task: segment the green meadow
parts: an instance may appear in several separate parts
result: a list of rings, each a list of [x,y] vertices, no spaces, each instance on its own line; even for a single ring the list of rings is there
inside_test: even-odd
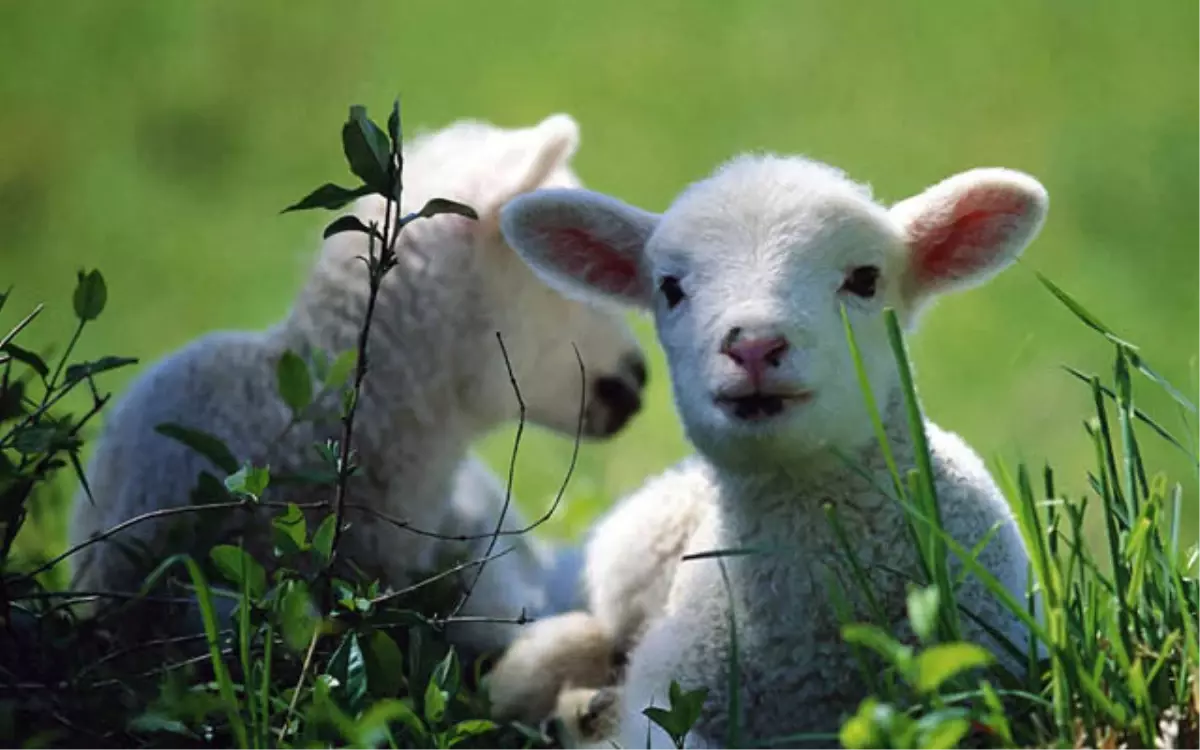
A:
[[[1112,380],[1112,346],[1082,325],[1036,279],[1039,271],[1079,300],[1185,393],[1196,394],[1198,337],[1197,4],[1059,1],[866,3],[671,1],[386,3],[74,2],[5,4],[0,14],[0,286],[15,290],[4,310],[5,330],[39,301],[48,306],[23,343],[65,343],[73,327],[70,297],[78,267],[99,268],[108,280],[109,308],[83,339],[78,356],[133,355],[145,365],[208,330],[265,327],[285,314],[308,269],[327,215],[278,213],[314,186],[346,174],[337,136],[349,105],[363,103],[377,120],[399,93],[409,132],[471,116],[515,128],[561,111],[578,119],[584,139],[574,164],[587,185],[656,211],[727,157],[747,149],[801,153],[839,165],[888,201],[899,200],[952,173],[978,166],[1008,166],[1038,176],[1052,196],[1048,223],[1020,263],[985,287],[946,298],[929,312],[911,342],[920,393],[931,418],[966,437],[987,458],[1052,465],[1068,494],[1083,494],[1095,455],[1083,423],[1094,411],[1090,391],[1061,368],[1068,365]],[[575,540],[615,499],[689,451],[672,408],[664,363],[647,320],[635,322],[651,356],[649,405],[628,430],[607,444],[585,443],[561,513],[543,531]],[[516,473],[515,494],[535,514],[551,503],[571,455],[571,440],[527,429]],[[52,554],[62,546],[71,486],[43,498],[20,540],[26,554]],[[1183,483],[1187,526],[1195,539],[1197,473],[1184,454],[1147,434],[1143,439],[1147,466]],[[1153,387],[1137,404],[1173,433],[1195,439],[1195,421]],[[479,446],[499,471],[506,467],[514,430],[506,428]],[[100,381],[118,392],[133,373],[125,369]]]

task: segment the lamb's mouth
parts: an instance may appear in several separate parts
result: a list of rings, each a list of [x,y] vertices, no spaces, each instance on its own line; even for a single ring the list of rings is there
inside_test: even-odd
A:
[[[768,393],[758,392],[741,395],[716,395],[715,402],[731,416],[742,421],[758,421],[773,418],[783,413],[788,406],[811,400],[813,395],[809,390],[784,393]]]

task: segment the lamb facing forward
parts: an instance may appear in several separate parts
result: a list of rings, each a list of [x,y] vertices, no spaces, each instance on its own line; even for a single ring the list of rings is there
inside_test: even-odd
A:
[[[865,692],[826,589],[831,572],[853,589],[846,560],[827,520],[825,506],[834,508],[886,616],[903,635],[907,579],[918,565],[900,507],[878,488],[892,485],[856,376],[840,313],[844,304],[900,471],[915,465],[896,364],[888,342],[883,309],[893,307],[905,329],[913,329],[921,309],[939,293],[981,283],[1011,263],[1040,230],[1049,202],[1044,188],[1030,176],[1004,169],[978,169],[956,175],[888,209],[834,168],[798,157],[741,156],[688,189],[660,216],[584,190],[542,190],[517,199],[502,211],[503,232],[511,245],[546,279],[566,290],[651,309],[669,363],[675,400],[687,435],[700,453],[645,485],[597,525],[585,555],[589,611],[543,621],[521,636],[493,671],[490,690],[500,714],[550,711],[563,687],[559,710],[570,725],[586,718],[600,734],[615,724],[623,747],[644,747],[649,722],[640,712],[649,705],[665,706],[672,679],[685,689],[708,688],[707,702],[689,741],[701,746],[727,743],[731,605],[739,631],[741,731],[747,743],[795,733],[837,731],[840,716],[854,710]],[[1013,592],[1023,597],[1029,557],[1010,509],[982,462],[959,437],[924,422],[944,526],[967,549],[999,527],[977,559]],[[1027,643],[1027,629],[971,575],[957,594],[959,602],[1019,645]],[[605,678],[610,658],[629,651],[622,688],[586,705]],[[727,549],[758,550],[759,554],[680,561],[682,555]],[[964,616],[964,638],[993,644],[986,631]],[[658,726],[652,726],[652,747],[674,746]]]
[[[471,442],[519,413],[495,333],[501,332],[532,422],[571,436],[577,431],[582,387],[586,389],[584,436],[598,438],[615,435],[638,410],[646,374],[643,356],[624,320],[614,312],[568,299],[546,285],[506,245],[498,227],[500,208],[515,196],[540,187],[579,187],[569,163],[580,138],[575,120],[560,113],[530,128],[506,129],[475,121],[462,121],[414,140],[405,156],[404,212],[415,210],[434,197],[451,198],[476,208],[478,223],[450,215],[413,223],[400,236],[397,267],[387,275],[376,307],[369,345],[370,366],[356,422],[355,442],[360,472],[351,479],[350,499],[421,528],[447,534],[491,533],[505,493],[486,467],[468,455]],[[341,436],[336,418],[286,428],[291,413],[276,392],[276,364],[283,351],[339,353],[355,347],[367,299],[367,273],[357,257],[367,254],[365,235],[344,232],[326,240],[304,290],[286,319],[265,332],[221,332],[207,335],[162,360],[140,376],[109,415],[88,473],[94,504],[81,494],[76,498],[72,534],[75,543],[131,517],[161,508],[186,505],[200,471],[217,471],[204,457],[155,431],[157,424],[176,423],[221,437],[237,458],[287,472],[313,462],[313,443]],[[448,556],[478,557],[487,540],[463,545],[414,534],[350,509],[340,553],[398,589]],[[545,606],[546,554],[529,546],[489,564],[464,613],[508,619]],[[143,574],[112,543],[139,539],[160,555],[165,551],[165,522],[137,525],[77,555],[75,586],[88,590],[137,591]],[[514,634],[515,625],[463,625],[459,638],[481,649],[502,647]],[[278,487],[267,490],[272,499],[305,502],[327,499],[328,488]],[[365,222],[383,219],[382,197],[361,198],[352,209]],[[261,554],[270,540],[262,533],[246,541]],[[587,375],[584,384],[572,344],[578,347]],[[511,509],[509,528],[523,525]],[[499,546],[523,542],[513,535]]]

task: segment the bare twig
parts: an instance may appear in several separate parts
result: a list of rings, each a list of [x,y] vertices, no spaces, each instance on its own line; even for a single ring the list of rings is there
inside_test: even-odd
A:
[[[11,343],[20,332],[25,328],[42,312],[44,305],[39,303],[36,307],[12,328],[0,341],[0,349]]]
[[[370,600],[373,605],[378,605],[411,593],[437,581],[474,566],[480,566],[489,561],[503,557],[513,551],[514,547],[508,547],[500,552],[480,558],[458,564],[402,589],[382,595]]]
[[[511,500],[517,457],[526,417],[526,407],[513,371],[501,334],[497,332],[497,338],[512,387],[519,406],[519,419],[509,466],[504,503],[494,531],[490,535],[490,541],[484,557],[485,562],[494,548],[498,537],[504,534],[502,528]],[[562,483],[551,506],[544,515],[525,528],[514,532],[522,534],[527,533],[548,520],[557,510],[576,467],[585,416],[586,402],[586,373],[582,359],[577,347],[572,344],[580,370],[581,390],[576,433],[573,446],[571,459]],[[449,617],[457,617],[473,592],[483,574],[483,565],[481,564],[471,584],[464,593]]]
[[[513,447],[509,465],[504,501],[493,532],[484,555],[484,562],[492,554],[511,503],[511,499],[519,448],[525,425],[527,409],[513,370],[501,333],[497,330],[496,337],[513,391],[518,403],[518,423],[513,443]],[[468,601],[483,574],[485,565],[481,562],[476,571],[475,576],[452,611],[450,617],[458,616]]]
[[[83,667],[74,675],[73,680],[78,680],[88,673],[97,669],[104,664],[130,654],[160,646],[166,646],[186,643],[207,639],[207,633],[200,633],[188,635],[154,639],[112,652]],[[234,633],[233,629],[218,630],[218,637],[225,637]]]
[[[284,721],[283,732],[285,736],[295,716],[295,710],[305,677],[311,665],[320,634],[320,623],[316,623],[300,672]]]
[[[36,591],[11,596],[12,601],[46,600],[61,599],[92,601],[102,599],[125,600],[139,599],[150,603],[175,604],[195,603],[191,598],[171,597],[161,597],[141,594],[137,592],[65,590],[61,591]]]
[[[286,508],[293,505],[302,510],[325,507],[326,503],[321,502],[301,503],[289,503],[274,501],[263,501],[255,502],[249,499],[233,501],[163,508],[135,516],[94,535],[70,548],[31,571],[23,573],[16,577],[17,581],[30,579],[52,568],[63,560],[94,544],[101,542],[133,526],[157,519],[194,512],[258,507],[277,508]]]
[[[20,579],[29,579],[52,568],[63,560],[87,547],[109,538],[133,526],[152,520],[193,512],[212,510],[225,510],[244,507],[249,501],[242,500],[202,505],[191,505],[160,509],[142,514],[126,520],[69,548],[64,552],[31,571],[22,574]]]

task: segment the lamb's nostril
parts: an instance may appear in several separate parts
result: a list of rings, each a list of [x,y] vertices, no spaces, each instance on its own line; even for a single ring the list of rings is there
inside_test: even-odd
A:
[[[789,350],[789,344],[786,338],[779,336],[767,338],[741,339],[724,345],[721,351],[738,365],[752,372],[758,372],[767,367],[780,367],[783,355]]]
[[[644,360],[640,358],[630,360],[629,369],[631,374],[638,388],[644,388],[647,382],[648,376],[647,368]]]
[[[768,350],[764,356],[765,361],[772,367],[779,367],[782,356],[788,349],[788,342],[780,336],[775,343],[774,348]]]

